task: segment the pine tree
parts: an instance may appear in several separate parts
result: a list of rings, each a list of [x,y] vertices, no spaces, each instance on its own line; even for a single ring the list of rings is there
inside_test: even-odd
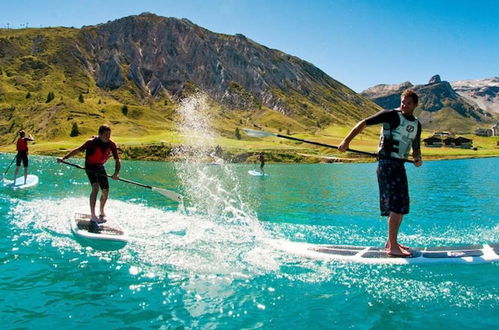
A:
[[[128,113],[128,107],[125,105],[123,105],[122,110],[122,112],[126,117]]]
[[[74,137],[79,135],[80,134],[77,123],[75,122],[73,122],[71,131],[70,133],[70,137]]]
[[[83,94],[80,93],[79,98],[78,99],[80,103],[84,103],[84,99]]]
[[[241,136],[240,131],[238,127],[236,127],[235,132],[235,137],[239,140],[241,140]]]
[[[28,91],[26,95],[26,99],[32,98],[31,97],[31,93]]]

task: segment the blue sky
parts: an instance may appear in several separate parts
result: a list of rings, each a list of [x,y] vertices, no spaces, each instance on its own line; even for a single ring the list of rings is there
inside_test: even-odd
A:
[[[1,0],[0,27],[21,28],[27,23],[28,27],[67,26],[80,27],[84,25],[92,25],[148,11],[162,16],[184,18],[214,32],[231,34],[240,33],[257,42],[271,48],[275,48],[310,62],[334,78],[358,92],[377,84],[410,81],[415,84],[426,83],[433,74],[440,74],[443,80],[477,79],[499,76],[499,4],[493,0],[421,0],[415,1],[399,0],[244,0],[71,0]]]

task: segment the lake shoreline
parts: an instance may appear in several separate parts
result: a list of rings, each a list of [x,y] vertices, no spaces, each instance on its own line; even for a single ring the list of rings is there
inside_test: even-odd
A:
[[[188,151],[188,158],[196,157],[200,163],[219,163],[221,158],[225,163],[259,163],[259,153],[264,153],[266,163],[296,163],[300,164],[329,163],[370,163],[378,161],[372,157],[360,157],[351,153],[341,154],[337,153],[333,154],[314,154],[315,150],[278,151],[274,150],[222,150],[210,152],[205,150],[199,151],[192,149]],[[186,157],[176,152],[181,146],[174,147],[163,145],[150,145],[146,146],[127,146],[119,147],[120,158],[124,160],[153,161],[160,161],[173,162],[184,161]],[[451,160],[466,159],[492,158],[499,157],[499,154],[465,155],[425,155],[423,151],[423,161]],[[70,150],[44,150],[42,151],[32,150],[29,155],[34,155],[60,157],[66,154]],[[82,152],[79,157],[83,156]]]

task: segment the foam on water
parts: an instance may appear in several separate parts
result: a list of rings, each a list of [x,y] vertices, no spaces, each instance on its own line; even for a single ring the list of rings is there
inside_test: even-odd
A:
[[[49,244],[63,255],[69,252],[76,252],[84,258],[77,258],[77,267],[85,268],[89,257],[96,257],[107,263],[116,264],[116,269],[127,268],[130,275],[139,279],[138,283],[130,286],[130,290],[139,291],[148,287],[150,282],[157,283],[167,279],[182,283],[182,287],[187,293],[184,304],[190,310],[206,313],[216,312],[223,300],[234,295],[237,288],[255,285],[253,280],[270,276],[291,283],[297,282],[313,284],[334,283],[335,289],[339,284],[348,292],[361,292],[368,295],[372,303],[416,303],[423,304],[438,301],[457,307],[495,306],[499,300],[498,291],[486,289],[486,279],[475,278],[480,266],[474,266],[474,271],[462,267],[394,266],[353,264],[331,261],[314,260],[285,252],[278,244],[287,244],[290,240],[273,238],[282,235],[269,233],[257,222],[257,217],[249,211],[249,215],[236,206],[198,211],[200,209],[190,208],[185,212],[160,209],[138,204],[114,200],[108,202],[109,217],[115,218],[129,232],[130,242],[119,251],[106,251],[83,245],[71,234],[69,223],[72,213],[85,208],[89,200],[85,197],[54,200],[38,199],[29,201],[19,200],[11,201],[12,209],[8,212],[13,224],[21,230],[14,239],[27,245],[40,245]],[[346,232],[332,228],[297,225],[281,225],[284,235],[288,226],[307,237],[322,236],[328,239],[341,239],[342,235],[353,235],[356,229]],[[205,303],[208,296],[221,302],[212,306]],[[216,213],[215,210],[235,209],[228,213]],[[459,239],[466,241],[472,237],[472,232]],[[486,235],[497,235],[497,225],[492,231]],[[447,239],[458,236],[450,230]],[[413,239],[424,241],[424,234]],[[449,278],[449,272],[456,274],[456,279]],[[231,289],[235,280],[241,283]]]

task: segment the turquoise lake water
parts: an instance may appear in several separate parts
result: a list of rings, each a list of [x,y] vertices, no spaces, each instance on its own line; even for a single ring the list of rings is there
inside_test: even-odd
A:
[[[0,187],[0,317],[2,329],[44,327],[90,329],[98,327],[117,328],[194,328],[217,329],[262,328],[266,329],[397,328],[411,329],[458,328],[491,329],[499,326],[499,264],[468,265],[446,264],[422,265],[368,265],[309,259],[278,247],[287,242],[322,244],[383,245],[386,234],[386,220],[379,216],[375,164],[266,165],[268,177],[252,177],[246,171],[256,167],[247,164],[203,165],[177,163],[124,161],[121,177],[180,192],[186,196],[185,206],[178,210],[176,203],[153,191],[112,180],[110,199],[107,206],[109,216],[119,220],[132,239],[122,248],[84,243],[75,238],[68,225],[74,210],[86,210],[90,187],[83,171],[55,163],[54,157],[30,157],[30,170],[40,178],[39,185],[30,190],[16,191]],[[402,224],[400,242],[410,246],[436,246],[499,242],[499,158],[426,162],[420,169],[407,164],[412,203],[411,211]],[[0,155],[3,172],[13,155]]]

